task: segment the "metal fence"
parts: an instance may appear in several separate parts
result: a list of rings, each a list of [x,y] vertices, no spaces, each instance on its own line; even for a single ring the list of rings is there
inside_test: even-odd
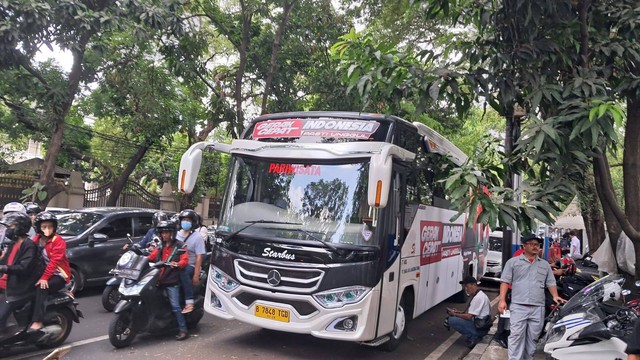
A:
[[[134,207],[157,209],[160,207],[160,201],[158,196],[149,192],[143,186],[128,180],[125,186],[117,201],[115,206]],[[99,207],[106,206],[108,197],[109,197],[111,184],[109,183],[90,190],[85,190],[84,207]]]
[[[13,201],[22,202],[21,199],[24,196],[23,191],[32,187],[39,179],[29,175],[10,173],[0,173],[0,209],[8,203]],[[65,184],[65,179],[56,179],[58,183]]]

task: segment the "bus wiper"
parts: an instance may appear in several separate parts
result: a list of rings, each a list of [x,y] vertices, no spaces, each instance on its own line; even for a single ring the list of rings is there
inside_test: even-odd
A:
[[[302,225],[301,223],[287,222],[278,221],[264,220],[257,220],[253,221],[246,221],[247,225],[229,234],[222,239],[222,241],[226,242],[226,241],[240,233],[246,229],[256,224],[274,224],[295,225]]]
[[[314,235],[310,232],[304,229],[300,228],[295,230],[303,233],[308,236],[313,240],[324,247],[332,250],[337,252],[341,249],[336,246],[330,242],[326,242]]]

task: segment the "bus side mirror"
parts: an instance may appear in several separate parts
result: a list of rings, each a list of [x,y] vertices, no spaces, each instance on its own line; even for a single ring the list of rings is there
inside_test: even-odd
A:
[[[372,155],[369,167],[368,200],[369,207],[384,208],[387,204],[391,184],[392,162],[392,157],[386,152],[382,152],[382,154],[376,154]]]
[[[178,189],[182,192],[189,194],[194,190],[195,185],[201,165],[203,154],[203,150],[207,147],[211,147],[216,150],[229,153],[231,146],[227,144],[214,143],[208,142],[198,142],[200,143],[193,144],[183,155],[180,162],[178,185]]]

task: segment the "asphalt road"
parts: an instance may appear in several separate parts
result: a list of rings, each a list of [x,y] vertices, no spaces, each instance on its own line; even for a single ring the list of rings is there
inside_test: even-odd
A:
[[[354,343],[318,339],[311,336],[270,331],[234,321],[227,321],[205,314],[197,329],[188,340],[178,342],[173,339],[174,334],[158,335],[139,335],[130,348],[114,349],[108,341],[107,332],[113,314],[105,311],[101,305],[101,297],[102,288],[89,288],[78,295],[79,309],[85,314],[79,325],[74,323],[74,327],[65,345],[71,345],[70,352],[62,358],[67,360],[106,359],[257,359],[323,359],[397,359],[410,360],[461,359],[469,350],[465,347],[461,338],[456,338],[453,332],[446,331],[442,325],[447,307],[465,308],[465,304],[457,304],[449,301],[445,301],[409,323],[408,337],[396,352],[390,353]],[[13,360],[31,359],[42,359],[51,352],[29,347],[0,352],[0,357]],[[497,286],[489,283],[481,286],[492,300],[497,294]]]

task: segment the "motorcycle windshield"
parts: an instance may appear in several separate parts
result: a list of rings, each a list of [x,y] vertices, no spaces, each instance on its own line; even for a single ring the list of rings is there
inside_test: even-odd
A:
[[[597,302],[607,301],[611,295],[611,291],[621,291],[624,280],[624,276],[617,274],[613,274],[602,278],[585,287],[570,299],[562,308],[560,312],[560,317],[566,316],[568,314],[582,311]]]

